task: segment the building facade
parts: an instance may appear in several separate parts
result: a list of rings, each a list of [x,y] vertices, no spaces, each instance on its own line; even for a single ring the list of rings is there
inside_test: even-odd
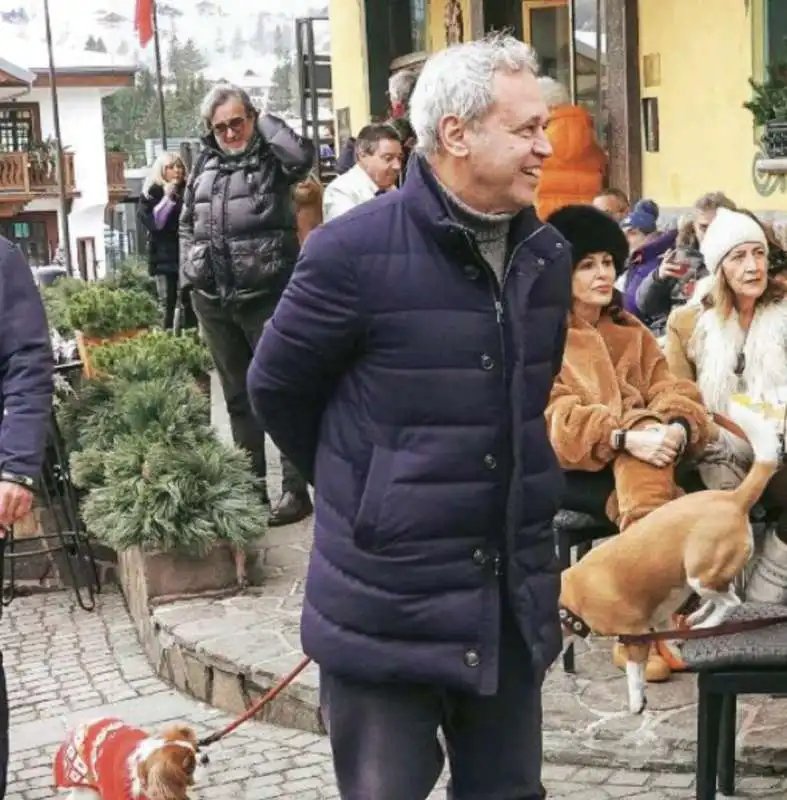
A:
[[[473,39],[490,30],[508,29],[534,46],[540,57],[543,71],[567,84],[575,100],[594,116],[599,136],[610,155],[609,185],[622,188],[633,197],[652,196],[670,216],[688,208],[706,191],[723,190],[740,204],[773,218],[787,217],[787,166],[764,159],[758,130],[743,103],[751,97],[749,78],[762,79],[767,65],[787,56],[787,4],[786,0],[616,0],[358,0],[330,0],[334,105],[339,138],[355,133],[365,122],[385,114],[387,78],[394,70],[422,63],[429,53],[453,42]]]
[[[53,109],[47,55],[30,51],[10,55],[5,49],[0,64],[0,233],[18,244],[32,265],[39,266],[51,263],[60,246],[60,206]],[[105,213],[128,193],[124,173],[126,154],[106,151],[102,112],[102,98],[122,87],[133,85],[135,67],[128,65],[117,66],[106,62],[107,54],[87,52],[73,54],[55,53],[60,125],[64,152],[65,182],[71,251],[75,267],[85,279],[102,275],[105,267]]]

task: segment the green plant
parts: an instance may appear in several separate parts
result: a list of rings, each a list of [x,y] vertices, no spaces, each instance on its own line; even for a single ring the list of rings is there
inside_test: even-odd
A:
[[[80,489],[100,485],[104,460],[120,440],[131,437],[146,441],[151,446],[158,442],[168,442],[175,448],[189,449],[199,442],[209,439],[213,434],[210,425],[209,400],[181,375],[141,381],[111,378],[104,381],[105,400],[95,404],[89,416],[84,418],[75,439],[76,451],[70,459],[75,483]],[[96,399],[100,398],[100,382],[95,389]]]
[[[210,353],[195,331],[186,331],[179,337],[170,332],[161,330],[150,330],[133,338],[116,342],[108,342],[97,347],[91,353],[91,361],[96,370],[109,375],[133,377],[144,380],[150,377],[172,375],[179,372],[184,372],[194,377],[202,376],[211,369],[212,363]]]
[[[68,314],[69,305],[74,297],[88,288],[89,284],[81,279],[65,276],[59,278],[51,285],[42,287],[40,291],[50,328],[54,328],[63,336],[69,336],[73,334],[73,330],[70,325]]]
[[[149,275],[147,262],[143,258],[135,256],[129,256],[113,271],[112,275],[103,280],[103,284],[113,289],[133,289],[145,292],[158,301],[158,292],[155,278]]]
[[[266,518],[257,479],[253,477],[246,454],[213,438],[185,450],[165,441],[152,445],[144,438],[131,436],[119,441],[116,448],[106,455],[106,481],[103,487],[92,490],[83,505],[83,517],[88,531],[120,551],[137,545],[146,549],[175,550],[205,554],[220,540],[242,544],[264,533]]]
[[[787,121],[787,62],[781,61],[768,67],[767,75],[764,81],[758,82],[749,77],[749,84],[752,90],[752,98],[743,104],[743,107],[750,111],[757,126],[762,126],[770,122],[779,121]]]
[[[159,321],[160,313],[157,303],[150,295],[137,289],[114,289],[101,282],[89,283],[86,288],[69,299],[67,310],[67,322],[72,330],[80,331],[88,337],[105,338],[128,331],[152,327]]]

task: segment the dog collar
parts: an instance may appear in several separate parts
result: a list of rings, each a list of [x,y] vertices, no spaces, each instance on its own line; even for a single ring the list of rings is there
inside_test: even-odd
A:
[[[587,638],[592,632],[590,627],[586,624],[584,620],[573,612],[561,605],[559,608],[559,616],[561,623],[566,630],[575,635],[583,639]]]

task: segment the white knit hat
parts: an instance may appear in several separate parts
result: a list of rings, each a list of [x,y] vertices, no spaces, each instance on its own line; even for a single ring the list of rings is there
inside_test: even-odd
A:
[[[745,214],[722,207],[717,210],[715,218],[709,226],[700,245],[700,250],[703,256],[706,267],[711,274],[715,274],[725,256],[734,248],[744,243],[758,242],[767,248],[768,244],[765,233],[760,224]]]

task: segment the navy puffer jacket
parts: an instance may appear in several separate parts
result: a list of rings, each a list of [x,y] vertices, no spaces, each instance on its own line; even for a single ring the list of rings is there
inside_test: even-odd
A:
[[[253,407],[272,438],[316,488],[315,538],[306,587],[301,631],[305,651],[327,670],[361,680],[428,682],[488,695],[497,691],[502,580],[538,672],[544,671],[559,652],[561,636],[557,613],[559,579],[550,524],[562,498],[563,478],[548,438],[543,413],[563,354],[571,272],[569,247],[553,227],[542,225],[530,208],[512,222],[508,274],[501,294],[491,271],[471,244],[472,234],[453,219],[428,165],[414,157],[403,188],[364,204],[311,233],[289,284],[257,348],[247,380]]]

